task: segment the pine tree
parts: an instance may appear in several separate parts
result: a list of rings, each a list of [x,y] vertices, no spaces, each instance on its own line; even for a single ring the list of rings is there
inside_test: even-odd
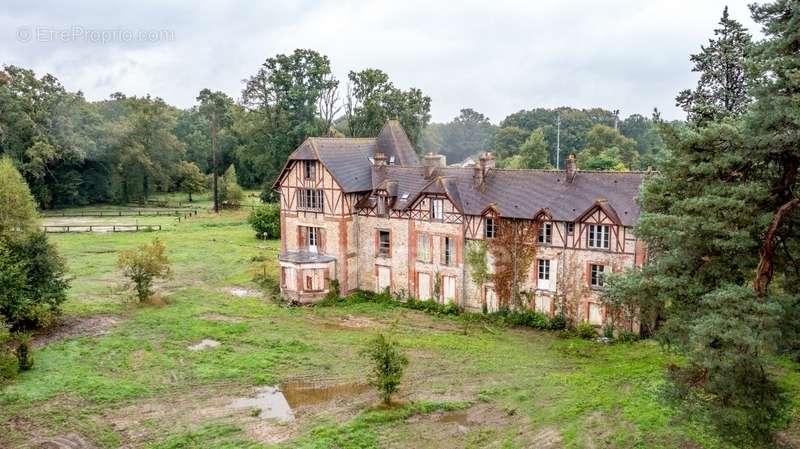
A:
[[[715,38],[709,40],[708,46],[701,46],[701,52],[691,56],[690,60],[694,63],[693,71],[701,73],[695,90],[683,90],[676,99],[677,104],[687,112],[690,120],[699,123],[710,121],[727,116],[740,116],[745,110],[750,101],[748,91],[745,61],[752,45],[751,36],[739,22],[729,17],[727,5],[719,23],[720,27],[714,30]]]

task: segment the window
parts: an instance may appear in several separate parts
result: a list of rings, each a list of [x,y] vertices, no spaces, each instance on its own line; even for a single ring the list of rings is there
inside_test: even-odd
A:
[[[451,265],[453,260],[453,239],[449,237],[444,237],[442,240],[443,248],[442,247],[443,254],[442,264],[446,265]]]
[[[387,198],[383,196],[378,196],[377,199],[377,206],[376,211],[377,215],[382,217],[387,215]]]
[[[591,264],[590,267],[591,272],[590,281],[590,287],[604,287],[604,274],[605,268],[603,265]]]
[[[541,281],[550,281],[550,260],[544,259],[538,259],[538,279]]]
[[[538,240],[539,243],[551,244],[552,240],[552,223],[547,222],[540,224]]]
[[[430,240],[430,236],[425,233],[417,233],[417,260],[423,262],[431,262]]]
[[[497,226],[495,219],[492,217],[486,217],[485,220],[484,230],[485,230],[485,239],[491,239],[496,237],[497,230],[496,226]]]
[[[319,189],[299,189],[299,209],[315,211],[323,211],[323,191]]]
[[[308,269],[303,271],[305,279],[305,291],[323,291],[325,284],[325,269]]]
[[[391,253],[391,241],[390,232],[385,230],[380,230],[378,233],[378,255],[380,256],[389,257]]]
[[[305,160],[307,161],[303,161],[304,177],[305,180],[312,180],[316,178],[315,174],[316,168],[315,161]]]
[[[587,244],[588,248],[594,248],[609,249],[609,237],[610,231],[608,225],[588,225]]]
[[[439,199],[431,199],[431,218],[434,220],[443,220],[443,200]]]
[[[307,246],[310,251],[316,251],[319,244],[319,229],[315,227],[307,227]]]
[[[567,223],[566,224],[566,231],[567,235],[573,235],[574,233],[574,227],[575,223],[573,222],[569,222]]]

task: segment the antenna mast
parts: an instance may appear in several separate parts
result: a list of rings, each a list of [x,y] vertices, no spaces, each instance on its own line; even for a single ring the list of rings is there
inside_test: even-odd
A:
[[[560,115],[560,111],[558,111],[557,114],[557,138],[556,159],[556,169],[560,169],[560,122],[561,124]]]

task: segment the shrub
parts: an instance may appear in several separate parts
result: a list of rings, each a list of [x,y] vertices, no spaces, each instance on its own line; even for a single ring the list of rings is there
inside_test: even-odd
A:
[[[18,366],[20,371],[26,371],[32,369],[34,362],[32,351],[32,339],[31,334],[25,332],[21,332],[16,334],[14,338],[16,347],[16,355]]]
[[[130,279],[136,291],[139,301],[143,302],[150,298],[152,294],[152,287],[153,281],[157,278],[168,278],[171,274],[171,270],[169,261],[165,254],[165,245],[156,237],[151,243],[140,246],[136,251],[125,251],[119,254],[118,265],[123,270],[123,275]]]
[[[622,331],[619,331],[617,337],[617,341],[624,343],[637,341],[640,337],[638,335],[632,332],[624,330],[620,330]]]
[[[391,396],[398,390],[404,370],[408,363],[407,357],[401,352],[397,343],[390,338],[382,334],[378,334],[375,338],[370,341],[363,353],[373,364],[371,371],[368,377],[369,384],[377,388],[383,402],[387,405],[391,403]]]
[[[594,327],[587,321],[582,321],[576,328],[576,332],[579,337],[583,339],[592,339],[597,337],[597,332]]]
[[[0,238],[0,315],[4,316],[12,331],[24,330],[45,327],[60,313],[62,303],[66,300],[66,290],[69,284],[64,277],[65,271],[65,263],[56,250],[49,242],[44,232],[37,230],[25,233],[10,235]]]
[[[10,349],[10,334],[8,326],[4,321],[2,315],[0,315],[0,384],[6,383],[16,377],[18,370],[18,364],[17,359]]]
[[[340,295],[340,289],[339,280],[335,279],[330,280],[329,289],[325,296],[325,300],[331,301],[335,301],[339,299]]]
[[[261,205],[252,211],[248,217],[248,222],[256,233],[256,238],[268,239],[275,239],[280,237],[280,209],[278,204],[271,203]]]
[[[565,330],[568,326],[568,321],[566,317],[563,313],[558,313],[551,319],[550,324],[550,329],[555,330]]]

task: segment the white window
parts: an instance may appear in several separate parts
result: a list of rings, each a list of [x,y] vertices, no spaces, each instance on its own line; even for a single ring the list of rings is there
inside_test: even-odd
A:
[[[431,216],[433,220],[443,220],[443,213],[444,203],[442,199],[431,199]]]
[[[378,253],[380,256],[389,257],[391,254],[391,236],[389,231],[385,230],[380,230],[378,237]]]
[[[429,263],[431,262],[430,239],[429,235],[425,233],[417,233],[417,261]]]
[[[590,248],[609,249],[610,245],[610,226],[606,225],[588,225],[587,246]]]
[[[316,252],[318,248],[319,242],[319,229],[315,227],[307,227],[307,245],[310,252]]]
[[[595,303],[589,303],[588,312],[588,320],[590,324],[595,325],[600,325],[603,323],[602,310],[602,305]]]
[[[307,161],[303,161],[304,177],[305,180],[311,180],[315,179],[315,171],[316,173],[315,167],[316,169],[315,161],[305,160]]]
[[[548,222],[540,224],[538,240],[538,243],[550,244],[552,241],[552,223]]]
[[[451,265],[453,262],[454,254],[454,250],[453,239],[449,237],[443,237],[442,242],[442,263],[445,265]]]
[[[431,300],[431,277],[430,273],[418,272],[417,279],[418,295],[418,299],[423,300]]]
[[[495,218],[491,217],[486,217],[484,225],[485,235],[485,239],[491,239],[496,237],[497,230],[496,226],[497,226]]]
[[[596,264],[590,264],[590,287],[604,287],[604,282],[605,266]]]
[[[542,295],[535,299],[535,309],[539,312],[547,315],[551,315],[551,307],[552,301],[550,296]]]
[[[544,290],[555,290],[556,270],[557,260],[542,259],[538,259],[537,264],[537,280],[538,278],[537,288]]]
[[[315,211],[322,211],[323,207],[323,191],[319,189],[299,189],[299,209]]]

